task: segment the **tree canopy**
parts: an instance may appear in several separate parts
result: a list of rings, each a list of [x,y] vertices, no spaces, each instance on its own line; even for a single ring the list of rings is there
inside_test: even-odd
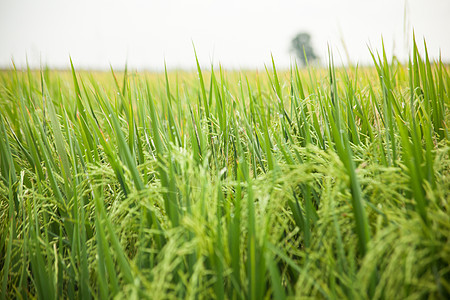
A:
[[[291,44],[291,51],[293,51],[298,58],[299,58],[303,65],[306,65],[306,62],[315,60],[318,58],[314,51],[314,50],[311,44],[311,37],[309,33],[304,32],[300,32],[292,39]]]

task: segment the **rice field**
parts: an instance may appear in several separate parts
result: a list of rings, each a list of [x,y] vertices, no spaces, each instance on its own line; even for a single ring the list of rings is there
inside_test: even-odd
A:
[[[450,167],[448,130],[450,85],[449,66],[440,61],[430,61],[425,47],[414,45],[409,61],[403,64],[386,56],[384,49],[372,52],[374,67],[336,68],[330,53],[328,68],[311,67],[277,71],[275,62],[260,71],[227,71],[220,68],[201,69],[197,59],[197,70],[154,73],[124,71],[98,72],[67,71],[13,69],[0,72],[0,280],[1,299],[108,299],[113,298],[146,299],[447,299],[450,295]]]

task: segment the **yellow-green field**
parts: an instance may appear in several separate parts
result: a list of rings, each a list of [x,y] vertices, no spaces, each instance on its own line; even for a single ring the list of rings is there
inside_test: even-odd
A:
[[[12,70],[0,72],[0,279],[1,299],[60,299],[118,298],[183,299],[283,299],[288,298],[353,299],[444,299],[450,296],[450,216],[449,212],[450,168],[448,131],[450,83],[449,68],[440,62],[431,62],[414,48],[409,64],[389,63],[383,52],[374,55],[374,67],[356,68],[310,68],[276,72],[275,64],[259,71],[230,72],[219,69],[162,73],[51,71]]]

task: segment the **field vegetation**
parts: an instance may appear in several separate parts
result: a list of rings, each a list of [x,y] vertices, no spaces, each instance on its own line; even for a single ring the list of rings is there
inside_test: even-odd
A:
[[[450,85],[449,67],[440,61],[430,61],[425,47],[421,55],[415,43],[409,61],[403,64],[386,56],[384,49],[372,51],[374,67],[335,68],[331,53],[328,67],[299,69],[294,64],[289,71],[277,71],[275,63],[260,71],[237,72],[211,68],[187,72],[138,73],[126,71],[104,73],[44,70],[40,71],[11,69],[0,73],[0,298],[79,299],[99,298],[206,299],[283,299],[287,298],[358,299],[448,299],[450,292],[450,217],[449,211],[450,169],[448,129]]]

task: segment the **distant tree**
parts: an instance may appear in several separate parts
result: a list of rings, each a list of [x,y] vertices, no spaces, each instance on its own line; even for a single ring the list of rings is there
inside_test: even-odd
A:
[[[315,60],[318,58],[317,57],[311,44],[311,37],[309,33],[304,32],[300,32],[292,39],[291,44],[291,51],[293,51],[298,58],[299,58],[303,65],[306,65],[306,61],[310,62]]]

